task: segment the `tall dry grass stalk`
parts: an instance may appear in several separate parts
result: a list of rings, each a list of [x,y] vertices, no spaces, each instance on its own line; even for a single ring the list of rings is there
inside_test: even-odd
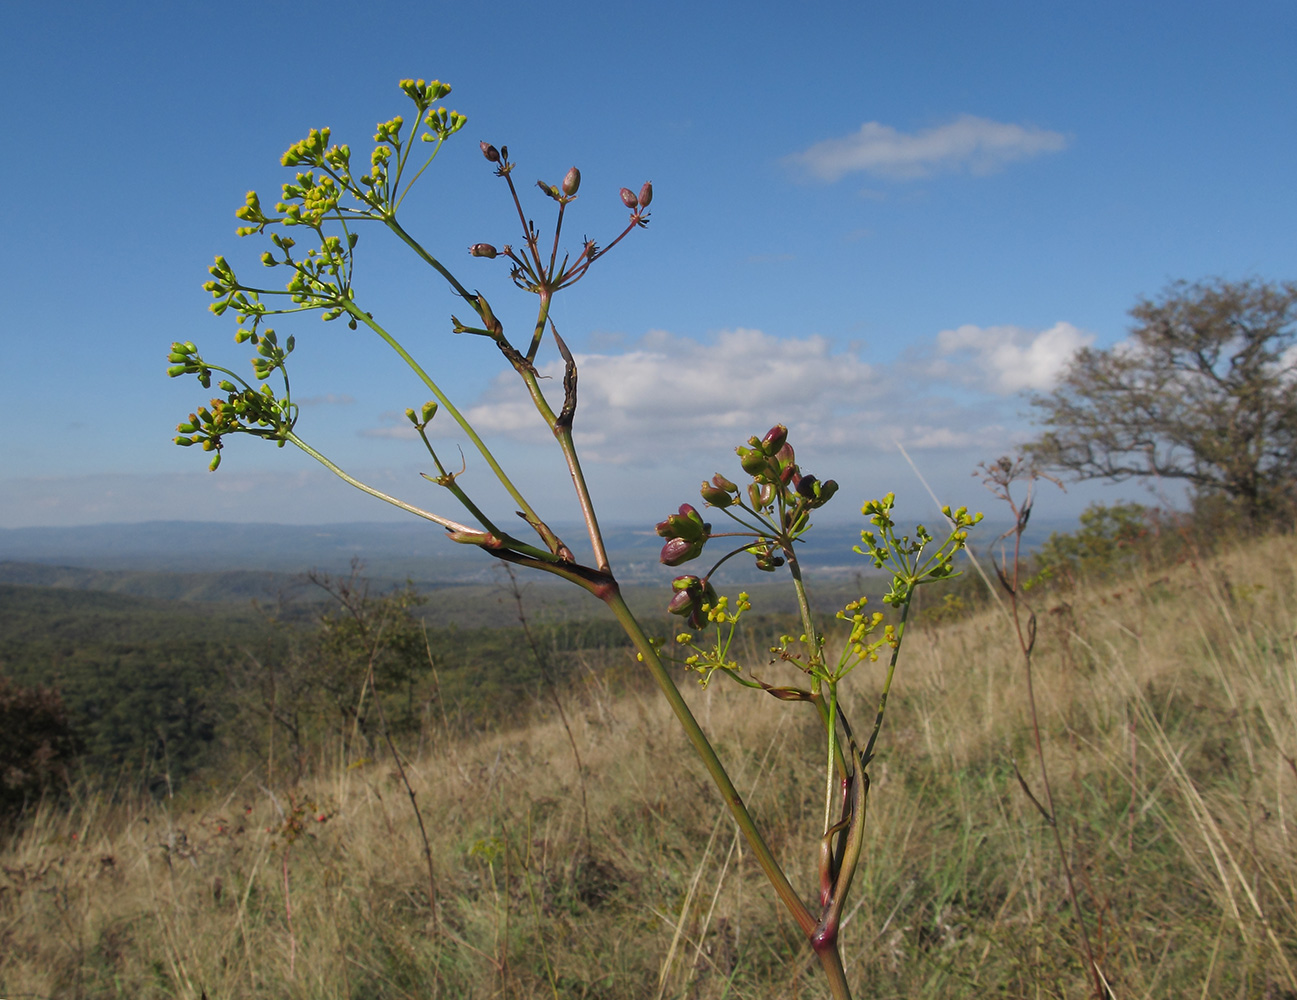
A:
[[[389,761],[324,770],[293,787],[261,787],[258,773],[163,802],[111,803],[93,793],[36,814],[0,855],[0,997],[388,998],[411,997],[769,998],[825,995],[808,946],[782,910],[728,817],[717,822],[713,790],[660,699],[634,689],[614,699],[596,680],[601,664],[590,661],[585,683],[564,694],[564,714],[521,731],[456,742],[426,740],[435,750],[405,762],[427,824],[439,880],[436,933],[421,842],[406,792]],[[1099,961],[1117,997],[1297,997],[1297,542],[1282,536],[1205,561],[1050,597],[1041,603],[1035,671],[1045,753],[1058,796],[1058,820]],[[1017,651],[997,612],[933,629],[914,629],[892,695],[890,741],[874,766],[864,857],[843,931],[844,960],[862,995],[878,997],[1082,997],[1089,991],[1052,834],[1018,790],[1012,764],[1032,752]],[[823,808],[812,775],[823,762],[798,750],[818,724],[750,694],[716,687],[689,696],[793,881],[809,895],[817,879],[803,837]],[[574,740],[584,769],[591,836],[587,845]],[[861,683],[854,711],[868,713],[880,691]]]

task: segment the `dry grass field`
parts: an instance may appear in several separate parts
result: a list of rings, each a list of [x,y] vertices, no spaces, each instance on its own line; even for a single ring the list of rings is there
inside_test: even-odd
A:
[[[407,763],[433,851],[431,880],[412,807],[388,754],[359,759],[326,747],[306,777],[290,787],[261,767],[158,802],[117,803],[90,792],[38,814],[0,848],[0,996],[7,998],[312,998],[807,998],[827,996],[817,963],[776,900],[663,703],[650,688],[610,689],[593,654],[563,697],[572,740],[556,715],[512,731],[465,740],[432,728]],[[1116,998],[1297,998],[1297,540],[1280,535],[1226,554],[1073,591],[1038,595],[1036,686],[1059,819],[1100,965]],[[870,792],[865,852],[843,931],[843,956],[857,998],[1086,997],[1088,988],[1054,840],[1014,774],[1037,783],[1020,654],[1004,616],[993,607],[953,623],[916,626],[908,635]],[[815,884],[813,830],[822,809],[820,737],[813,711],[725,685],[689,694],[782,861],[808,897]],[[870,716],[877,680],[860,668],[850,715]]]

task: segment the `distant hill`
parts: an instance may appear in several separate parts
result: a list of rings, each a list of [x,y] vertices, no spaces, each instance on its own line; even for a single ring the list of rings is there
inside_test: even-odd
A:
[[[449,584],[492,584],[498,577],[498,565],[473,547],[450,544],[439,530],[416,523],[364,522],[305,526],[211,522],[167,521],[73,527],[0,529],[0,562],[36,564],[59,569],[53,577],[31,570],[5,569],[0,579],[41,585],[113,590],[149,596],[202,600],[215,587],[225,600],[235,596],[266,596],[298,575],[314,569],[337,575],[348,573],[353,560],[361,561],[365,575],[374,581],[413,581],[424,589]],[[657,558],[661,542],[650,525],[605,527],[605,539],[617,576],[625,583],[665,583],[680,571],[661,566]],[[860,521],[820,524],[804,548],[804,563],[811,574],[846,580],[870,570],[867,562],[851,550],[859,541]],[[1041,544],[1053,530],[1071,530],[1074,520],[1033,520],[1027,540],[1031,547]],[[739,559],[726,566],[726,579],[736,582],[767,580]],[[147,582],[121,575],[96,578],[71,572],[70,567],[121,574],[143,571],[171,576]],[[556,525],[556,530],[582,555],[584,534],[579,525]],[[986,524],[974,535],[974,544],[987,545],[1004,526]],[[719,531],[724,516],[709,512]],[[219,572],[219,582],[203,578]],[[33,574],[25,580],[15,574]]]
[[[254,570],[236,570],[186,573],[143,570],[112,570],[29,562],[0,561],[0,584],[102,592],[144,598],[193,602],[272,600],[281,597],[308,597],[308,583],[300,575]]]

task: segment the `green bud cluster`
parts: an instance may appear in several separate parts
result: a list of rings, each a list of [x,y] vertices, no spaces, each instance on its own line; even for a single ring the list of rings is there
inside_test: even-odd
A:
[[[307,138],[294,143],[281,157],[281,166],[295,166],[303,163],[318,164],[322,162],[324,153],[329,141],[331,130],[327,127],[323,129],[310,129]]]
[[[214,472],[220,465],[224,436],[234,433],[245,433],[276,441],[282,447],[296,420],[296,405],[277,399],[270,386],[264,386],[258,391],[250,387],[240,388],[230,381],[222,381],[219,387],[228,393],[226,398],[213,398],[208,406],[200,407],[185,420],[177,425],[178,436],[174,438],[174,444],[186,447],[198,445],[206,452],[214,453],[208,467]]]
[[[891,590],[883,598],[885,603],[898,607],[909,602],[915,588],[923,583],[955,577],[954,557],[966,547],[968,530],[982,520],[983,514],[970,514],[965,506],[952,511],[948,505],[941,509],[951,527],[950,535],[932,554],[924,554],[935,539],[924,525],[917,525],[913,536],[896,534],[894,521],[891,514],[895,501],[894,493],[889,493],[880,499],[867,501],[862,507],[862,513],[876,530],[863,529],[861,533],[862,546],[856,546],[855,551],[870,558],[876,568],[890,570],[893,577]]]
[[[296,174],[296,183],[287,183],[282,186],[283,198],[276,206],[276,210],[284,215],[283,224],[288,226],[303,225],[318,228],[326,218],[336,213],[343,191],[333,177],[326,174],[319,178],[311,171]]]
[[[257,379],[264,382],[275,370],[284,368],[287,356],[295,349],[295,337],[289,336],[281,349],[275,330],[267,328],[264,332],[258,334],[245,330],[240,330],[236,335],[236,340],[240,342],[250,340],[256,348],[258,356],[250,359]]]
[[[424,119],[424,125],[430,130],[421,136],[422,142],[443,141],[461,129],[467,122],[467,117],[455,111],[449,111],[444,108],[437,108],[428,111]]]
[[[218,255],[203,286],[214,298],[210,308],[218,316],[231,311],[237,318],[236,342],[253,344],[253,384],[278,372],[284,377],[283,403],[276,401],[269,388],[255,389],[238,374],[204,363],[193,343],[174,343],[169,359],[169,376],[193,374],[204,388],[210,388],[215,370],[233,376],[218,385],[228,395],[191,414],[177,443],[216,452],[213,468],[219,461],[222,436],[237,430],[284,442],[297,412],[289,400],[286,359],[295,346],[292,336],[281,344],[274,330],[264,327],[269,316],[315,310],[327,321],[346,316],[352,330],[367,318],[356,306],[352,282],[353,256],[359,236],[352,229],[353,220],[370,219],[392,224],[411,147],[402,115],[378,123],[365,176],[353,177],[351,147],[333,142],[330,128],[312,129],[283,153],[280,164],[294,170],[271,215],[256,191],[249,191],[236,213],[239,236],[268,235],[272,246],[259,255],[263,268],[286,268],[290,274],[282,288],[264,288],[242,282],[227,258]],[[440,143],[467,123],[463,115],[436,105],[452,91],[447,83],[421,80],[400,80],[401,91],[415,104],[419,138],[435,145],[405,187],[414,182],[435,156]],[[319,242],[302,248],[279,227],[296,227],[313,231]],[[433,404],[414,416],[425,426],[435,410]],[[275,308],[276,295],[289,300]]]
[[[423,430],[432,420],[438,409],[438,403],[434,401],[427,401],[417,413],[412,407],[405,410],[405,415],[417,430]]]
[[[191,342],[173,342],[168,358],[170,366],[167,370],[168,376],[173,378],[186,374],[195,374],[203,388],[210,388],[212,369],[204,363],[199,355],[196,345]]]
[[[275,221],[265,215],[261,206],[259,197],[256,191],[249,190],[245,198],[245,205],[236,211],[235,217],[252,225],[237,228],[235,233],[241,237],[264,231],[265,227]]]
[[[721,596],[703,606],[704,620],[690,627],[705,630],[715,627],[710,644],[705,647],[698,643],[698,636],[688,631],[676,634],[675,643],[692,651],[683,658],[686,669],[698,672],[700,685],[705,688],[716,671],[722,671],[745,686],[756,687],[761,685],[744,679],[740,665],[730,654],[740,619],[751,607],[748,593],[740,593],[732,611],[728,596]]]
[[[421,113],[435,103],[441,100],[452,91],[451,86],[438,80],[426,81],[422,79],[402,79],[399,83],[400,88],[415,104]]]
[[[894,625],[883,625],[886,616],[881,612],[865,613],[861,610],[867,602],[867,597],[863,596],[857,600],[848,603],[842,611],[836,612],[837,619],[850,622],[851,630],[848,639],[848,647],[858,662],[864,660],[877,661],[880,650],[885,646],[895,649],[899,643],[899,638]],[[879,638],[872,638],[878,631],[880,627],[884,628]]]

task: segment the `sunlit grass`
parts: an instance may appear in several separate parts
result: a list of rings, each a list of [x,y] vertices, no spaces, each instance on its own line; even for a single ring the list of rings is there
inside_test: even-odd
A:
[[[293,788],[253,771],[163,802],[110,803],[95,793],[38,813],[0,855],[0,997],[252,998],[418,997],[765,998],[826,995],[808,946],[785,915],[666,709],[651,690],[607,691],[594,653],[564,702],[584,765],[592,839],[585,843],[578,772],[562,725],[544,717],[523,730],[464,739],[428,733],[409,773],[432,838],[438,898],[433,910],[416,822],[389,760],[313,769]],[[1278,536],[1222,556],[1038,600],[1037,691],[1061,822],[1101,965],[1118,997],[1297,997],[1297,542]],[[1019,786],[1014,763],[1033,781],[1021,666],[1002,616],[993,609],[937,629],[917,627],[908,638],[870,793],[864,862],[848,902],[842,953],[857,994],[868,997],[1083,997],[1087,990],[1052,838]],[[815,885],[814,846],[803,838],[820,810],[816,718],[718,683],[689,696],[794,882],[809,898]],[[862,676],[848,714],[868,717],[878,680]]]

